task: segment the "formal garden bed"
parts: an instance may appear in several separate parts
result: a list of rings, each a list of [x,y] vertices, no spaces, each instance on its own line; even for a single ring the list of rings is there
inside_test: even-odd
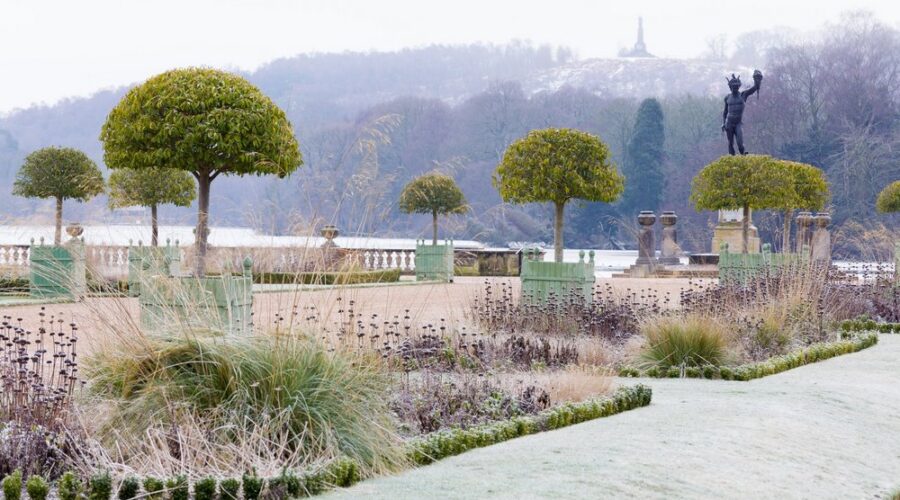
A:
[[[18,487],[24,497],[49,489],[62,498],[80,498],[74,491],[92,498],[211,498],[216,491],[225,498],[275,498],[310,495],[335,486],[346,486],[363,478],[424,464],[471,449],[648,405],[651,391],[641,384],[614,390],[608,370],[580,365],[563,344],[524,337],[492,338],[443,321],[414,325],[408,313],[386,319],[354,312],[355,302],[337,299],[339,322],[330,322],[312,307],[297,312],[295,324],[278,323],[249,335],[227,335],[186,322],[165,332],[149,332],[137,324],[110,333],[114,338],[83,359],[78,352],[79,326],[42,308],[37,328],[25,329],[20,318],[4,316],[0,332],[6,344],[0,369],[4,375],[0,395],[0,471],[9,499]]]
[[[606,368],[625,377],[657,377],[750,380],[869,347],[877,343],[877,332],[894,332],[900,311],[896,306],[900,291],[877,280],[865,281],[851,279],[833,270],[798,264],[766,272],[744,283],[692,282],[677,293],[662,294],[651,289],[615,293],[610,286],[595,287],[589,304],[576,295],[554,296],[545,304],[535,304],[523,299],[510,283],[487,282],[472,304],[469,318],[496,343],[512,337],[549,343],[557,353],[578,364]]]

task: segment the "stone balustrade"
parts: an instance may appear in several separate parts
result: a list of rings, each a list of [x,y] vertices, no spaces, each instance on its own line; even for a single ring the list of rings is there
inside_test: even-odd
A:
[[[210,248],[208,259],[211,268],[229,266],[234,269],[239,269],[244,258],[250,255],[254,262],[254,272],[299,272],[313,270],[316,266],[316,258],[321,250],[314,248],[242,247],[226,248]],[[403,273],[411,273],[415,271],[415,249],[357,249],[344,251],[349,258],[353,259],[366,270],[400,269]],[[86,247],[86,258],[88,267],[97,274],[109,279],[125,279],[128,275],[130,246],[105,246],[93,245]],[[2,245],[0,249],[0,268],[7,268],[14,272],[27,273],[30,266],[30,245]],[[193,248],[180,246],[182,269],[190,269],[193,258]]]

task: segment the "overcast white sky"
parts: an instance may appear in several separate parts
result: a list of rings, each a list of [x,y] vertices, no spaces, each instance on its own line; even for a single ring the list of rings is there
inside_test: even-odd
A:
[[[643,15],[648,49],[658,56],[691,57],[703,52],[707,38],[733,29],[737,33],[781,25],[808,31],[837,20],[841,12],[853,9],[871,10],[884,22],[896,26],[900,20],[900,2],[888,0],[751,0],[726,1],[688,0],[498,0],[147,0],[0,0],[0,113],[39,102],[51,103],[63,97],[86,95],[98,90],[139,81],[169,68],[193,65],[251,69],[273,59],[303,52],[390,50],[438,43],[505,42],[512,39],[571,46],[581,58],[614,56],[620,47],[633,45],[637,16]]]

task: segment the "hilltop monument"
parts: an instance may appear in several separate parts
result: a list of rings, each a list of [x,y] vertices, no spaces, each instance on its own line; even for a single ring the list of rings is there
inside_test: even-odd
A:
[[[643,28],[642,17],[638,17],[638,27],[637,40],[632,49],[628,51],[624,49],[619,53],[620,57],[647,58],[652,58],[656,57],[648,52],[645,45]]]

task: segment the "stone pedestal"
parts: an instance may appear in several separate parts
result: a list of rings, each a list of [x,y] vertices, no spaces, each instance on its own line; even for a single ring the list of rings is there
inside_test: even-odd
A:
[[[731,252],[742,252],[742,210],[720,210],[719,213],[718,223],[714,230],[711,251],[715,253],[719,251],[723,243],[727,243]],[[759,253],[761,248],[758,234],[758,230],[752,223],[752,209],[750,212],[750,220],[748,244],[748,253]]]
[[[831,241],[830,230],[827,228],[831,221],[830,213],[822,212],[813,217],[815,228],[812,234],[811,247],[811,257],[813,261],[818,264],[830,265],[831,261]]]
[[[808,252],[811,245],[813,230],[814,219],[811,213],[804,211],[797,214],[797,235],[795,243],[795,251],[797,254]]]
[[[652,227],[656,220],[655,214],[651,211],[641,211],[638,216],[638,220],[640,227],[638,238],[638,258],[635,264],[637,266],[647,266],[651,272],[657,265],[657,260],[655,256],[655,238]]]
[[[660,246],[660,257],[658,261],[660,265],[680,265],[680,260],[681,250],[677,242],[677,231],[675,227],[677,220],[676,214],[672,211],[664,211],[660,217],[660,221],[663,227],[662,234],[662,240]]]

